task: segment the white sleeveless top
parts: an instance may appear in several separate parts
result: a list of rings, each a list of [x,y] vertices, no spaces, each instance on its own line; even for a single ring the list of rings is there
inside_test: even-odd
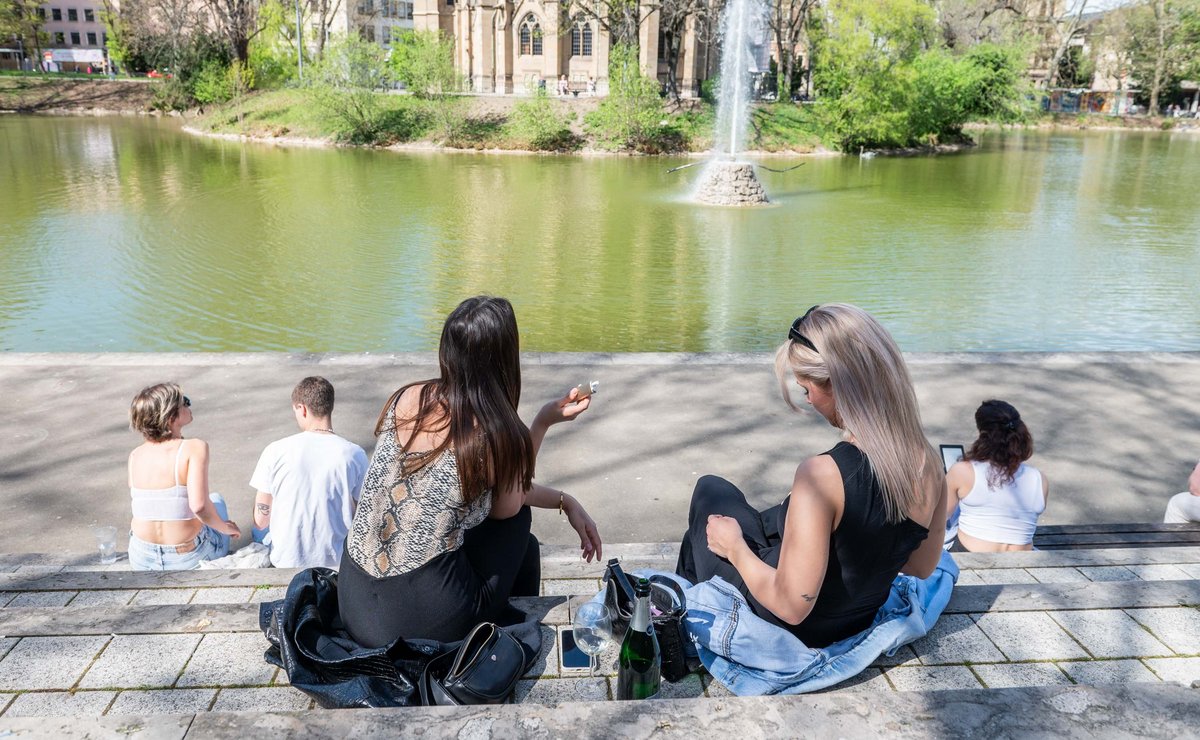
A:
[[[973,489],[959,502],[959,530],[973,537],[992,542],[1016,545],[1026,545],[1032,542],[1039,515],[1044,512],[1046,504],[1041,474],[1036,468],[1023,464],[1019,466],[1011,482],[995,488],[989,484],[988,477],[993,468],[992,463],[971,461],[975,474]]]
[[[143,489],[130,486],[132,514],[134,518],[155,521],[184,521],[194,519],[195,515],[190,506],[187,487],[179,481],[179,463],[185,442],[181,440],[173,466],[175,485],[164,489]]]

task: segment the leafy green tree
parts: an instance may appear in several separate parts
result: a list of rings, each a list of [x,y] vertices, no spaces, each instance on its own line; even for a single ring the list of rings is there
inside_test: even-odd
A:
[[[280,0],[265,0],[259,11],[259,20],[264,29],[250,42],[248,67],[253,71],[256,88],[277,88],[295,79],[297,75],[297,51],[294,18]]]
[[[1158,113],[1161,94],[1184,78],[1200,75],[1200,0],[1144,0],[1127,9],[1123,49],[1129,58],[1132,75],[1148,95],[1149,112]]]
[[[830,0],[814,41],[814,86],[821,102],[816,111],[835,144],[847,150],[868,146],[905,146],[912,142],[908,107],[913,97],[914,72],[913,62],[922,51],[932,45],[937,36],[936,17],[930,6],[917,0]]]
[[[830,0],[815,38],[816,52],[814,80],[820,98],[816,113],[830,139],[844,151],[868,147],[900,147],[931,143],[961,135],[962,125],[973,118],[1010,119],[1020,114],[1022,59],[1020,49],[987,43],[965,46],[965,53],[952,53],[947,47],[929,6],[916,0]]]
[[[10,39],[19,40],[26,55],[32,59],[35,68],[40,69],[39,63],[42,48],[49,43],[49,34],[42,29],[42,19],[37,13],[42,4],[39,0],[0,0],[0,43],[5,43]]]
[[[441,98],[450,93],[461,90],[463,81],[455,68],[453,54],[453,41],[440,31],[404,32],[399,42],[393,45],[390,61],[391,69],[396,79],[404,83],[414,96],[425,100]]]

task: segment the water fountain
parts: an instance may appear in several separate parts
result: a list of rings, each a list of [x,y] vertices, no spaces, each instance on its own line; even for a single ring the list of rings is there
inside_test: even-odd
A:
[[[726,6],[721,23],[721,48],[720,81],[713,158],[704,166],[693,195],[700,202],[717,205],[739,206],[762,205],[769,202],[765,190],[756,176],[753,163],[738,160],[738,154],[744,150],[749,122],[752,78],[750,73],[758,68],[753,49],[762,41],[767,24],[767,6],[764,0],[731,0]]]

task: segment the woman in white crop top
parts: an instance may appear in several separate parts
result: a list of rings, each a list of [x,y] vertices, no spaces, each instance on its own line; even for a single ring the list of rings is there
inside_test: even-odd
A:
[[[948,517],[956,505],[959,509],[958,541],[966,551],[993,552],[1033,549],[1032,542],[1038,518],[1045,510],[1048,494],[1048,481],[1039,470],[1023,463],[1033,455],[1033,438],[1016,409],[1005,401],[987,400],[976,410],[975,417],[979,435],[960,462],[954,464],[947,473],[947,485],[950,495]]]
[[[197,568],[201,561],[222,557],[229,552],[230,537],[241,537],[238,526],[228,519],[223,498],[208,490],[208,445],[201,440],[183,439],[182,428],[193,420],[190,401],[176,384],[166,383],[144,388],[133,400],[130,411],[131,428],[143,435],[144,442],[129,455],[128,468],[132,515],[129,549],[131,567],[135,570],[179,570]]]

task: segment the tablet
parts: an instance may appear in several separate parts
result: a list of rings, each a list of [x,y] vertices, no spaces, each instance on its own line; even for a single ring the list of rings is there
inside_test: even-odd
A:
[[[965,450],[962,445],[946,445],[944,444],[939,446],[943,460],[945,472],[954,464],[964,458]]]

